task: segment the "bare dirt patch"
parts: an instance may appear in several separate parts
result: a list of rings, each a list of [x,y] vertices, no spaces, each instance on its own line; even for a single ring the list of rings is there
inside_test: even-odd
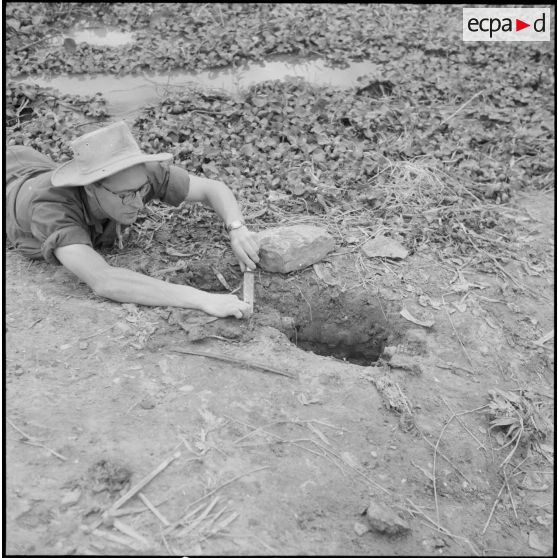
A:
[[[552,546],[553,356],[548,344],[534,345],[552,326],[551,195],[538,192],[519,201],[517,208],[530,217],[522,226],[538,248],[544,268],[507,270],[527,289],[521,292],[506,275],[479,273],[437,263],[426,254],[417,254],[398,264],[382,262],[383,273],[369,275],[367,284],[355,279],[356,253],[331,257],[327,263],[329,286],[311,269],[286,276],[258,273],[256,280],[256,313],[251,321],[217,320],[219,328],[190,313],[122,305],[98,299],[61,268],[29,262],[12,252],[7,253],[6,318],[7,376],[7,548],[9,553],[215,553],[434,554],[543,554]],[[349,342],[381,338],[379,361],[362,366],[301,350],[289,338],[288,328],[294,324],[309,339],[319,331],[323,344],[337,346],[342,333]],[[147,545],[107,524],[87,532],[112,503],[179,448],[181,455],[143,489],[143,494],[169,523],[184,520],[169,531],[137,496],[124,505],[119,520],[147,540]],[[522,420],[537,436],[522,436],[507,447],[506,428],[490,429],[490,421],[506,415],[489,393],[498,389],[532,405]],[[209,250],[202,265],[193,262],[170,277],[178,281],[182,272],[197,286],[213,287],[214,267],[235,287],[240,283],[219,250]],[[371,500],[387,506],[412,528],[409,534],[393,537],[370,530],[363,512]],[[190,347],[246,360],[258,361],[297,375],[295,379],[172,350]],[[432,328],[417,326],[399,315],[404,306],[413,317],[435,321]],[[170,267],[157,256],[162,246],[154,243],[148,257],[154,268]],[[111,258],[141,261],[140,251],[132,246]],[[188,325],[197,324],[198,341],[188,340]],[[516,447],[507,464],[500,466]]]

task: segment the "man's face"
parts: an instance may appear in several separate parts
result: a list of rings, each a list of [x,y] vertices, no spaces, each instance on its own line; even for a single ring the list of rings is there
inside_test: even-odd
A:
[[[94,192],[100,207],[111,219],[121,224],[128,225],[135,222],[139,211],[143,208],[143,197],[149,190],[149,185],[145,168],[142,164],[121,171],[97,183],[94,187]]]

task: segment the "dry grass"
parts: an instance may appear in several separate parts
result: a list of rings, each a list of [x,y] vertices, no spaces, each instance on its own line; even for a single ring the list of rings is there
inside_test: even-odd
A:
[[[498,450],[508,449],[508,453],[499,466],[504,466],[510,462],[520,444],[530,447],[538,445],[548,437],[552,430],[552,402],[546,402],[539,398],[532,392],[528,390],[522,390],[517,393],[495,389],[489,391],[489,402],[487,411],[490,421],[490,430],[496,430],[496,438],[500,446]]]

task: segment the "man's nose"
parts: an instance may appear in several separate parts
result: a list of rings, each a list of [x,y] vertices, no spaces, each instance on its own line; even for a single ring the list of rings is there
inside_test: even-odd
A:
[[[134,198],[130,204],[130,206],[136,209],[141,210],[144,206],[143,199],[140,194],[136,194]]]

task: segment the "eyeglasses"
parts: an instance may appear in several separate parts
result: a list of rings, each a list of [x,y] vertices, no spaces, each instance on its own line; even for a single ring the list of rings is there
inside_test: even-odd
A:
[[[138,195],[142,198],[150,191],[151,185],[149,181],[145,183],[137,189],[119,192],[114,192],[106,188],[101,182],[101,187],[120,199],[123,205],[126,205],[131,203],[136,199]]]

